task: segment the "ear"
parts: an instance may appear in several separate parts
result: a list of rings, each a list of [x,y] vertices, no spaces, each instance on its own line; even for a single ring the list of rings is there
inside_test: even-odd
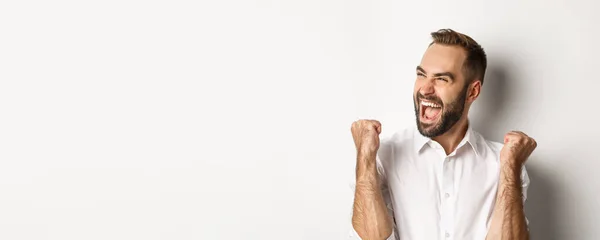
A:
[[[474,102],[478,97],[480,93],[481,87],[482,85],[481,80],[477,79],[476,79],[470,83],[468,89],[467,93],[467,97],[466,101],[470,103]]]

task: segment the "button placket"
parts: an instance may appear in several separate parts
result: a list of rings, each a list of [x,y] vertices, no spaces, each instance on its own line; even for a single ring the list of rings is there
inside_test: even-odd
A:
[[[442,221],[444,236],[449,239],[454,228],[454,224],[453,219],[454,217],[455,205],[451,197],[454,193],[454,161],[451,161],[451,156],[446,156],[444,160],[443,169],[443,184],[442,189],[443,193],[442,206],[443,211],[442,214]]]

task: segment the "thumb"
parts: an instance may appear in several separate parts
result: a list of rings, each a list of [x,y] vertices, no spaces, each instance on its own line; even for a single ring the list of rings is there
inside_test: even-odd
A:
[[[504,144],[508,144],[512,142],[512,138],[510,132],[508,135],[507,133],[504,137]]]
[[[509,133],[510,134],[506,134],[504,138],[504,144],[513,144],[516,139],[515,140],[515,136]]]

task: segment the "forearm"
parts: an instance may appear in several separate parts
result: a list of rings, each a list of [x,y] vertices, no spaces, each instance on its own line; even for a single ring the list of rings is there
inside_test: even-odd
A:
[[[506,165],[501,167],[498,191],[490,229],[486,239],[491,240],[525,240],[529,238],[525,216],[522,195],[521,176],[521,168],[519,167]]]
[[[366,156],[368,157],[359,156],[357,160],[356,177],[356,183],[352,222],[353,227],[362,239],[386,239],[392,232],[392,221],[387,210],[381,189],[376,165],[375,156]]]

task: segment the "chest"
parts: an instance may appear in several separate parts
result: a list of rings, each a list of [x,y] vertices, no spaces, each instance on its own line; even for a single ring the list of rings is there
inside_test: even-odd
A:
[[[453,156],[440,155],[433,152],[426,152],[419,156],[401,156],[390,164],[387,179],[395,212],[402,216],[397,216],[399,227],[409,228],[413,231],[421,231],[422,234],[440,236],[448,234],[455,239],[471,239],[473,234],[485,234],[494,205],[498,182],[499,168],[496,160],[491,155],[484,158],[477,156],[472,153],[457,154]],[[433,222],[437,228],[431,228]]]

